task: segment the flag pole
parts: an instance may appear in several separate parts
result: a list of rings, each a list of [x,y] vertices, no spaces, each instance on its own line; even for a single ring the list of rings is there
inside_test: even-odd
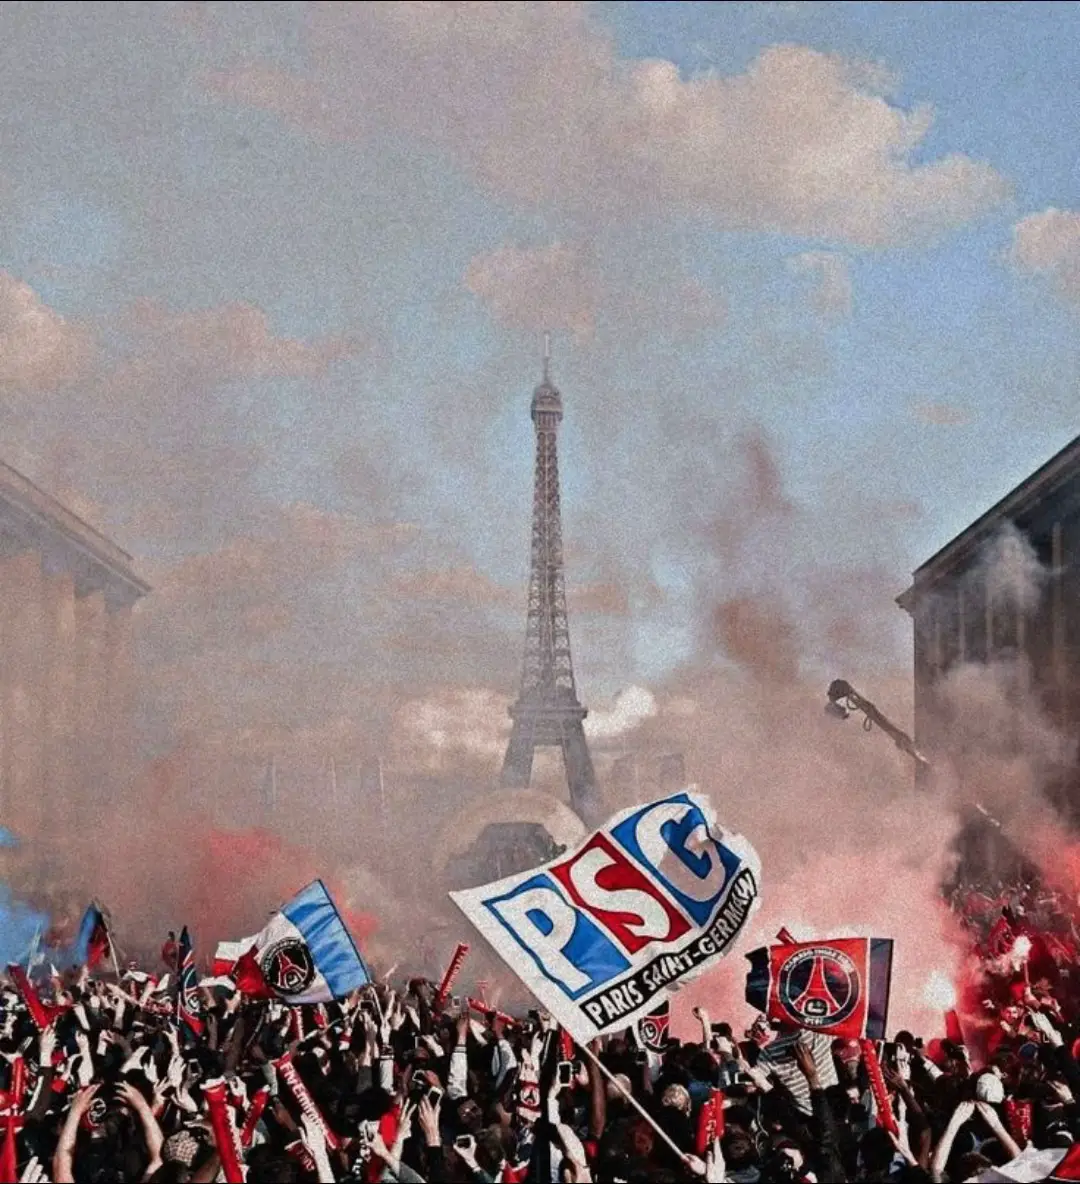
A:
[[[42,926],[39,924],[36,929],[32,940],[27,958],[27,964],[26,968],[28,977],[33,972],[35,960],[37,956],[40,942],[43,931]]]
[[[677,1156],[680,1162],[685,1164],[688,1157],[687,1153],[676,1144],[649,1113],[600,1060],[589,1048],[575,1041],[576,1047],[601,1073],[606,1079],[638,1113]]]
[[[109,916],[99,902],[95,900],[93,905],[99,912],[104,920],[108,941],[112,964],[118,985],[121,981],[121,975],[118,963],[117,953]]]

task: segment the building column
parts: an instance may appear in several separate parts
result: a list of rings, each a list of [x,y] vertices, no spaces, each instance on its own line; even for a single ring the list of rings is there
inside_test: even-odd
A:
[[[1066,690],[1066,630],[1065,625],[1063,528],[1060,521],[1055,521],[1052,528],[1051,553],[1051,569],[1052,589],[1051,598],[1052,642],[1052,661],[1056,706],[1059,724],[1065,720],[1067,713]]]
[[[23,838],[33,840],[48,828],[48,804],[45,798],[43,755],[44,690],[47,674],[44,656],[44,620],[43,577],[39,556],[32,551],[4,561],[3,593],[8,598],[4,655],[11,668],[4,684],[4,712],[6,727],[4,759],[8,810],[16,831]]]
[[[104,717],[108,727],[108,742],[105,758],[108,762],[110,785],[118,792],[129,784],[135,772],[134,727],[136,682],[133,625],[130,607],[121,607],[106,613],[104,624],[104,658],[102,674],[104,681]]]
[[[76,605],[73,580],[69,573],[46,576],[44,587],[44,619],[46,674],[44,718],[45,751],[43,756],[47,798],[53,811],[71,811],[75,788],[74,775],[77,732],[76,660],[77,656],[76,627]]]
[[[102,593],[96,592],[76,600],[76,740],[75,753],[78,771],[72,800],[76,824],[89,825],[94,821],[94,813],[109,809],[112,788],[107,761],[109,732],[105,706],[105,650],[106,610]]]

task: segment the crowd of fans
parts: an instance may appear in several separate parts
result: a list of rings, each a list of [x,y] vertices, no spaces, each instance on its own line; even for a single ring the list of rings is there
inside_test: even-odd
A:
[[[336,1003],[301,1007],[248,999],[218,980],[176,1008],[176,974],[70,972],[31,987],[17,972],[3,990],[0,1035],[0,1161],[25,1181],[307,1181],[732,1181],[966,1181],[1021,1155],[1025,1148],[1066,1148],[1080,1132],[1080,1052],[1074,921],[1062,903],[1022,888],[993,899],[967,891],[952,900],[971,934],[973,981],[983,1028],[925,1042],[904,1031],[878,1048],[892,1117],[879,1113],[860,1042],[776,1029],[763,1019],[741,1033],[697,1010],[698,1040],[649,1047],[636,1029],[577,1049],[543,1012],[511,1018],[477,1000],[440,999],[435,985],[421,979],[382,981]]]

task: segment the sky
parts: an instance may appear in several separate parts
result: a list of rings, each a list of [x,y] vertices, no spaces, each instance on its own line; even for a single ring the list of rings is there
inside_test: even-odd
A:
[[[381,754],[404,775],[496,776],[524,638],[533,437],[528,413],[545,329],[554,333],[552,372],[566,406],[560,448],[572,639],[578,683],[597,745],[691,744],[693,712],[720,694],[715,674],[885,688],[902,717],[910,694],[910,624],[893,602],[917,566],[1079,432],[1080,296],[1080,7],[1069,4],[500,4],[4,3],[0,8],[0,422],[3,458],[117,540],[155,590],[136,611],[144,751],[164,754],[184,735],[257,757],[286,750]]]

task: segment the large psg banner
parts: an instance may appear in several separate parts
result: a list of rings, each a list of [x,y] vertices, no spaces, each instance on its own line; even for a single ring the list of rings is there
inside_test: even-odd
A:
[[[773,1020],[834,1037],[879,1040],[885,1039],[890,990],[893,944],[891,940],[872,938],[841,938],[813,942],[781,944],[752,951],[747,957],[752,965],[747,977],[746,1000]]]
[[[451,898],[552,1015],[580,1043],[627,1028],[660,1006],[675,988],[719,961],[732,948],[759,903],[760,863],[748,841],[721,829],[706,798],[690,790],[618,813],[577,848],[542,866],[478,888],[451,893]]]

